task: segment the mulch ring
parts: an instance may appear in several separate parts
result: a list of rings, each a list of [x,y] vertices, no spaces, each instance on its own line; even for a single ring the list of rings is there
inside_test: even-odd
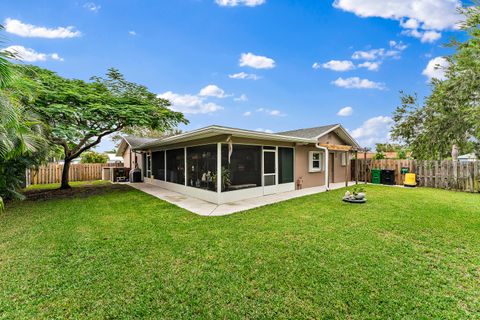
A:
[[[55,199],[80,198],[84,198],[95,195],[99,195],[107,193],[113,191],[122,190],[120,191],[132,190],[128,185],[120,184],[106,184],[104,185],[88,185],[77,187],[73,187],[69,189],[63,189],[65,190],[58,189],[30,190],[23,193],[27,198],[26,201],[43,201]]]

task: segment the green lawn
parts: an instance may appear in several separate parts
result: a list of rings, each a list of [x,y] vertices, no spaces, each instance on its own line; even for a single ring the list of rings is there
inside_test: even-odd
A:
[[[375,186],[367,186],[369,202],[363,206],[340,202],[344,189],[288,201],[224,217],[201,217],[128,187],[114,189],[107,184],[107,192],[79,198],[10,203],[0,222],[0,319],[43,318],[160,318],[175,319],[264,318],[419,319],[455,319],[480,318],[480,195],[429,189],[409,189]]]

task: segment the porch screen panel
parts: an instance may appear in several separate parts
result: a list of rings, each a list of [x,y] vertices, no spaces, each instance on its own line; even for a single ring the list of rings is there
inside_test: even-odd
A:
[[[228,157],[228,145],[222,145],[222,176],[228,175],[229,181],[222,177],[222,191],[232,191],[262,186],[262,147],[260,146],[244,145],[234,144],[229,164]]]
[[[154,179],[161,180],[165,180],[165,152],[163,151],[159,151],[157,152],[153,152],[152,155],[152,174],[154,177]]]
[[[191,147],[187,148],[187,185],[193,187],[207,190],[216,191],[216,186],[215,182],[217,171],[217,145],[215,144],[210,145]]]
[[[294,153],[293,148],[286,148],[278,147],[278,156],[279,178],[279,184],[288,183],[294,182]]]
[[[184,149],[183,148],[179,149],[169,150],[166,151],[167,163],[167,181],[170,182],[180,184],[185,184],[185,163]]]

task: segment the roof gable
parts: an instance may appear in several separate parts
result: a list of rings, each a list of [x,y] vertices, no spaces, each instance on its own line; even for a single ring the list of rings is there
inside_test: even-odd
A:
[[[316,139],[324,134],[329,132],[339,125],[340,124],[331,124],[333,125],[328,125],[316,127],[308,128],[293,130],[282,132],[278,132],[277,134],[295,137],[298,137],[310,139]]]

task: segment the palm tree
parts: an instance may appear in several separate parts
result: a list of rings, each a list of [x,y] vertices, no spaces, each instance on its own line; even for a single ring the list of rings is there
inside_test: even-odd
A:
[[[2,89],[6,87],[11,79],[12,74],[11,65],[10,61],[7,59],[11,59],[16,57],[15,56],[11,51],[0,50],[0,89]],[[3,46],[4,41],[1,37],[0,40],[0,46]],[[4,31],[4,26],[0,25],[0,31]]]
[[[48,145],[42,134],[42,124],[36,120],[34,116],[25,109],[23,102],[33,99],[29,87],[23,79],[16,71],[15,66],[8,60],[16,58],[14,54],[0,49],[0,212],[4,209],[3,197],[21,197],[17,190],[21,182],[21,178],[26,168],[32,165],[38,164]]]

